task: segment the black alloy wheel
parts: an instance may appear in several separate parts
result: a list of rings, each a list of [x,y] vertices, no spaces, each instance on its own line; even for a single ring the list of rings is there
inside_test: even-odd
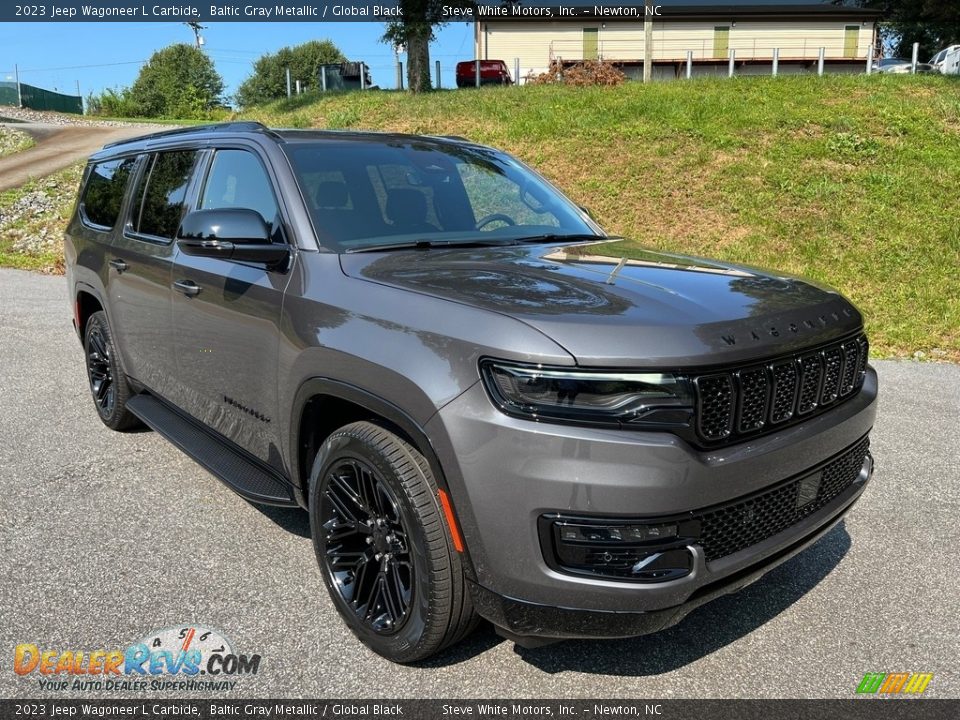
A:
[[[413,590],[414,567],[402,518],[392,492],[374,468],[361,460],[347,459],[328,469],[320,504],[320,519],[325,535],[323,540],[328,568],[334,579],[334,586],[346,605],[351,608],[359,620],[377,633],[392,633],[397,631],[407,617]]]
[[[373,651],[395,662],[407,663],[421,660],[464,638],[478,622],[463,571],[464,556],[455,549],[452,535],[441,508],[437,484],[429,463],[417,449],[389,429],[371,421],[353,422],[333,432],[324,442],[313,463],[310,480],[309,504],[312,540],[325,584],[337,611],[354,634]]]
[[[114,381],[110,352],[106,339],[100,326],[93,326],[88,334],[87,367],[91,391],[100,414],[108,416],[112,414],[116,404],[116,389]]]
[[[126,409],[126,402],[133,394],[114,345],[105,313],[97,310],[86,322],[84,334],[84,346],[89,386],[99,416],[105,425],[115,430],[123,430],[141,426],[140,420]]]

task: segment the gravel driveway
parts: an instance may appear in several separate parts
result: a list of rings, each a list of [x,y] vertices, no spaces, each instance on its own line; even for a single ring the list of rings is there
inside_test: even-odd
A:
[[[42,123],[13,123],[11,127],[31,135],[37,144],[27,150],[0,158],[0,191],[20,186],[33,178],[44,177],[87,157],[107,143],[153,132],[156,128],[144,125],[123,127],[91,125],[57,125]]]
[[[960,591],[956,588],[960,570],[960,462],[956,441],[960,425],[960,366],[879,361],[882,411],[872,439],[878,469],[873,483],[845,521],[816,545],[745,590],[700,608],[679,626],[655,636],[622,641],[574,642],[522,652],[483,626],[468,641],[421,667],[393,667],[356,643],[335,615],[316,568],[304,513],[256,507],[245,502],[154,433],[114,434],[99,424],[90,400],[63,279],[0,269],[0,685],[0,697],[42,696],[35,676],[19,678],[10,669],[15,644],[29,642],[60,650],[120,647],[155,630],[195,622],[221,630],[239,651],[263,655],[258,675],[241,678],[228,697],[850,697],[865,672],[932,672],[927,696],[960,697]]]

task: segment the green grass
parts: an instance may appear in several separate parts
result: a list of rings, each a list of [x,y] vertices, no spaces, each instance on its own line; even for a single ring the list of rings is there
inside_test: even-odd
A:
[[[23,151],[32,147],[35,143],[32,137],[26,133],[8,126],[4,126],[0,128],[0,158],[9,155]]]
[[[709,256],[808,276],[839,288],[864,311],[876,356],[910,356],[921,350],[929,357],[960,360],[960,82],[946,77],[830,76],[715,79],[602,88],[520,87],[440,92],[418,96],[395,92],[349,92],[300,96],[234,116],[286,127],[354,128],[459,135],[503,148],[536,167],[579,203],[589,207],[606,229],[631,239],[614,250],[627,256],[642,247]],[[21,261],[11,258],[0,231],[0,265]]]
[[[960,359],[960,82],[946,77],[828,76],[700,80],[607,88],[513,87],[414,95],[376,92],[304,96],[253,110],[241,116],[276,126],[371,129],[457,135],[504,148],[539,169],[576,201],[590,208],[604,227],[631,239],[615,249],[626,256],[642,246],[708,256],[809,276],[839,288],[863,309],[877,355],[904,356],[922,350],[929,357]]]
[[[62,273],[64,265],[61,236],[74,206],[76,191],[85,163],[80,162],[45,178],[35,179],[20,187],[0,192],[0,266],[49,273]],[[10,209],[18,199],[32,192],[41,192],[52,200],[51,208],[13,220],[10,216]],[[17,244],[25,235],[29,237],[45,236],[50,238],[49,246],[39,251],[26,252],[17,248]]]

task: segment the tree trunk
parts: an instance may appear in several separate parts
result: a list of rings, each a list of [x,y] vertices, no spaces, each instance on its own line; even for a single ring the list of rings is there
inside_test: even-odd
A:
[[[429,45],[430,27],[417,27],[417,23],[407,29],[408,31],[406,38],[407,62],[407,77],[408,89],[413,92],[420,92],[429,91],[431,87]]]

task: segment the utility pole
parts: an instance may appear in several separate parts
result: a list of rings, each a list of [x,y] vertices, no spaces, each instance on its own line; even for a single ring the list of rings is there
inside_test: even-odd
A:
[[[653,22],[652,18],[653,8],[653,0],[645,0],[644,23],[644,51],[643,74],[643,82],[648,83],[652,81],[653,50],[652,46],[653,40]]]
[[[192,29],[195,35],[195,45],[197,49],[200,49],[205,42],[200,31],[207,29],[206,26],[202,26],[199,22],[193,21],[183,23]]]

